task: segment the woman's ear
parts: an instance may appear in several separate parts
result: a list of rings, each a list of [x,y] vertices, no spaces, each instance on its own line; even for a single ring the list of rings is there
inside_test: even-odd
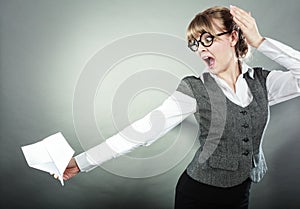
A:
[[[238,35],[239,32],[235,30],[233,30],[230,37],[231,45],[233,47],[236,45],[239,39],[239,33]]]

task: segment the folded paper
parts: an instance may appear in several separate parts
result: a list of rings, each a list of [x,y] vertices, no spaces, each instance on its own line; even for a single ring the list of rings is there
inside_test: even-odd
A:
[[[64,185],[63,178],[63,174],[66,168],[74,153],[74,150],[70,146],[62,134],[59,132],[46,138],[36,143],[28,145],[21,147],[24,155],[27,162],[30,167],[54,174],[58,176],[60,181],[62,185]]]

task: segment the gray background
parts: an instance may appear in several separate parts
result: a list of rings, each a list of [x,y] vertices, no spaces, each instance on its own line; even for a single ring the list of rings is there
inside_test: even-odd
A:
[[[117,208],[172,208],[174,197],[174,188],[178,178],[193,156],[197,144],[180,163],[163,174],[149,178],[134,179],[117,176],[99,167],[89,173],[83,173],[68,181],[63,188],[46,173],[28,167],[20,149],[21,146],[35,142],[58,131],[62,132],[77,154],[83,151],[73,126],[72,105],[74,90],[80,73],[90,58],[100,49],[112,41],[124,36],[145,32],[156,32],[170,34],[184,38],[186,26],[196,13],[210,6],[234,4],[252,12],[258,23],[258,27],[263,35],[277,39],[300,51],[299,33],[300,5],[299,0],[229,1],[197,1],[193,0],[179,1],[170,0],[110,1],[6,1],[1,0],[0,5],[0,112],[1,124],[0,128],[1,144],[0,160],[1,172],[1,208],[54,208],[58,209]],[[271,107],[271,117],[264,141],[264,148],[268,164],[269,171],[260,184],[254,184],[251,191],[251,209],[295,209],[300,207],[300,165],[298,161],[300,148],[299,109],[300,99],[296,98]],[[270,69],[280,69],[278,65],[255,52],[249,63],[256,66],[263,66]],[[107,125],[107,136],[112,135],[111,121],[100,120],[99,124]],[[147,148],[154,152],[156,146]],[[183,72],[176,75],[182,76]]]

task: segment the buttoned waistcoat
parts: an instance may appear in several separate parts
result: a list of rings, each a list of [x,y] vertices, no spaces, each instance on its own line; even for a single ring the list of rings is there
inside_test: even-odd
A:
[[[197,109],[194,114],[200,128],[199,136],[200,146],[191,162],[187,168],[188,175],[200,182],[211,185],[221,187],[231,187],[240,184],[249,177],[254,182],[259,182],[263,177],[267,170],[266,164],[262,148],[262,140],[265,129],[269,119],[269,109],[266,85],[266,79],[270,71],[264,70],[261,68],[254,68],[254,78],[250,77],[248,73],[243,74],[254,98],[249,105],[244,108],[234,103],[227,98],[214,79],[209,73],[203,73],[203,82],[199,77],[191,76],[185,77],[178,86],[177,90],[190,96],[196,99],[197,103]]]

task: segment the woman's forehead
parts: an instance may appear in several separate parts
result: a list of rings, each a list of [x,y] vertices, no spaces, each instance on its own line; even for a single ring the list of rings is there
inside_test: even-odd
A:
[[[222,21],[218,19],[212,18],[211,21],[213,29],[216,33],[221,32],[224,30],[224,26]]]
[[[200,38],[201,34],[207,32],[213,35],[217,35],[216,34],[224,31],[222,23],[220,20],[212,18],[212,19],[208,20],[210,21],[210,24],[207,24],[199,23],[192,28],[191,28],[190,32],[193,38],[198,39]],[[189,37],[189,34],[188,35]]]

